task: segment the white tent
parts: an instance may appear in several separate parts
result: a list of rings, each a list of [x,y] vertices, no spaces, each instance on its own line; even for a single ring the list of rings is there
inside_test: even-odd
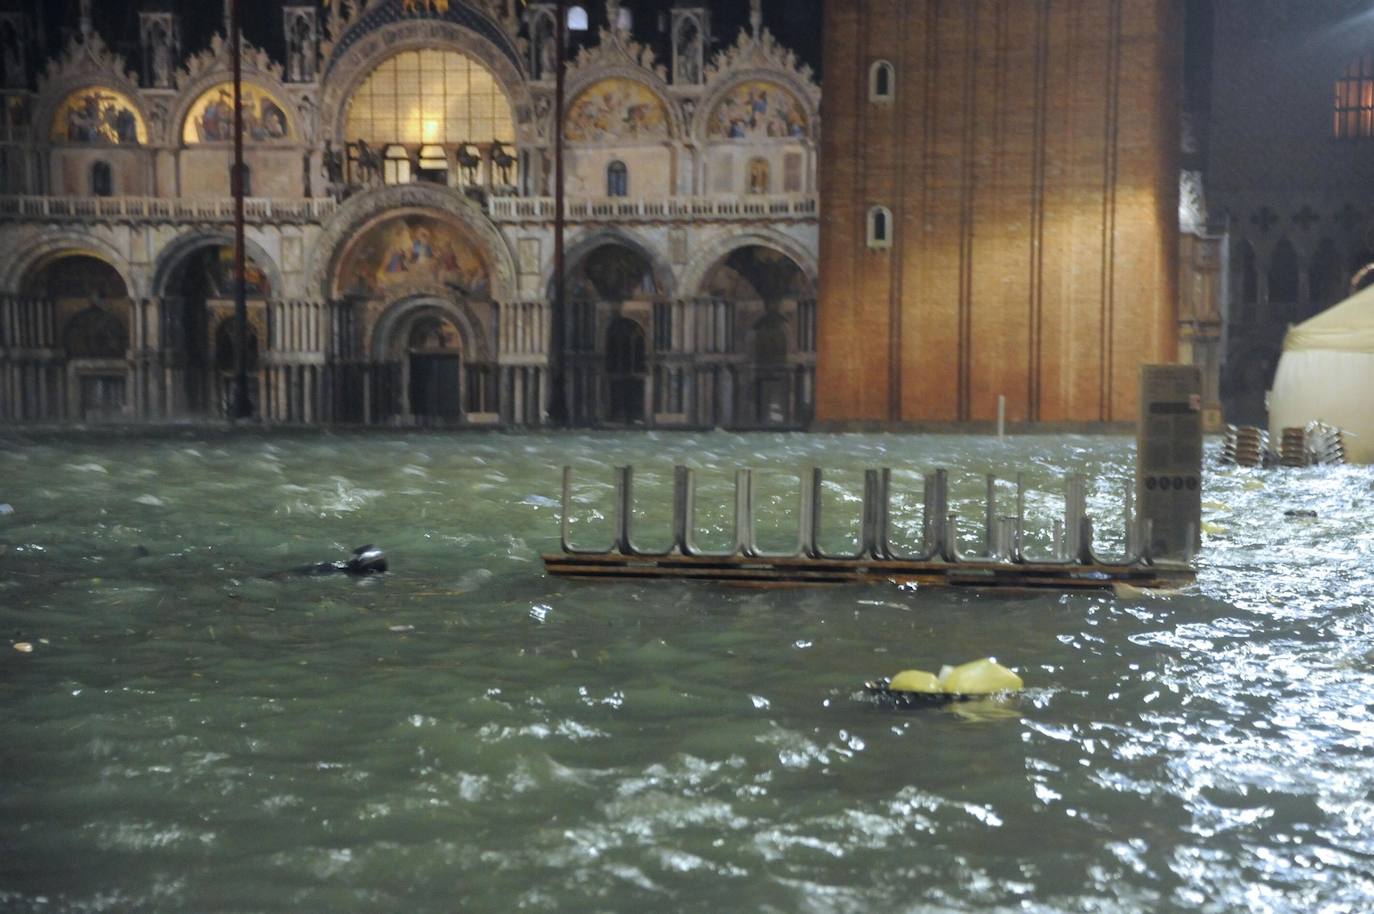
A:
[[[1304,323],[1289,327],[1269,399],[1271,440],[1277,442],[1283,428],[1304,426],[1315,419],[1344,429],[1347,459],[1352,463],[1374,464],[1374,286],[1370,286]]]

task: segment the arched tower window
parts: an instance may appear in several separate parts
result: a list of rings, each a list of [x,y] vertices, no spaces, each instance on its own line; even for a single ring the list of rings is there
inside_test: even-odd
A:
[[[91,195],[98,197],[108,197],[113,195],[113,176],[111,167],[107,161],[96,161],[91,168]]]
[[[867,220],[867,243],[870,248],[877,249],[890,248],[892,243],[893,226],[891,212],[886,207],[874,206],[869,209]]]
[[[1366,53],[1350,63],[1335,84],[1333,135],[1340,138],[1374,137],[1374,53]]]
[[[610,163],[607,168],[607,197],[628,197],[628,169],[624,162],[616,160]]]
[[[880,60],[873,63],[870,69],[870,100],[875,101],[891,100],[895,94],[895,70],[892,64],[884,60]]]

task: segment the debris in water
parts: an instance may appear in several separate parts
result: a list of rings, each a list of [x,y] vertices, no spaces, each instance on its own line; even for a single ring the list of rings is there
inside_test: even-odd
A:
[[[13,645],[15,650],[22,653],[32,653],[34,649],[33,645],[28,642],[18,642]]]
[[[406,633],[415,631],[415,627],[412,625],[392,625],[388,627],[388,631],[395,633]]]
[[[1317,518],[1318,514],[1315,510],[1309,509],[1289,509],[1284,512],[1284,517],[1295,518]]]
[[[7,503],[0,503],[0,516],[15,514],[13,507]]]

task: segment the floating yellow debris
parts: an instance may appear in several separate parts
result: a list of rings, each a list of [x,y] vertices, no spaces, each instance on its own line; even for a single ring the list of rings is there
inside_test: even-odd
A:
[[[941,670],[939,680],[946,692],[960,694],[985,694],[1008,691],[1020,691],[1024,685],[1023,680],[1015,673],[999,664],[991,658],[985,658],[953,667],[946,667]]]
[[[1227,534],[1229,529],[1224,526],[1203,520],[1201,524],[1202,532],[1213,536]]]
[[[1256,490],[1264,488],[1265,484],[1263,481],[1256,479],[1245,480],[1242,487],[1248,490]]]
[[[945,691],[937,676],[930,672],[919,670],[906,670],[897,674],[891,679],[888,688],[894,691],[929,693],[939,693]]]
[[[1221,511],[1231,511],[1230,506],[1222,502],[1211,500],[1205,500],[1201,502],[1201,506],[1204,510]]]
[[[28,642],[18,642],[13,645],[15,650],[24,653],[32,653],[34,649],[32,644]]]

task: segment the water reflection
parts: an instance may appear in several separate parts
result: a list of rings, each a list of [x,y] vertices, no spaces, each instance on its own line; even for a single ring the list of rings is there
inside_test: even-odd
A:
[[[698,468],[700,542],[723,549],[733,532],[731,468],[755,465],[776,525],[759,530],[765,545],[792,537],[798,473],[826,465],[826,545],[837,550],[855,536],[862,469],[892,465],[902,536],[919,536],[920,472],[953,467],[956,498],[978,514],[985,470],[1026,470],[1033,550],[1046,551],[1068,468],[1101,480],[1089,500],[1105,536],[1119,535],[1120,494],[1133,456],[1125,439],[758,435],[316,435],[266,438],[187,431],[123,439],[11,434],[0,446],[8,512],[0,517],[0,873],[3,910],[640,910],[651,905],[679,910],[1362,910],[1373,888],[1365,871],[1374,848],[1373,567],[1374,475],[1356,468],[1212,472],[1207,481],[1209,531],[1198,584],[1178,594],[1009,595],[879,587],[756,593],[674,582],[611,586],[545,579],[537,556],[557,543],[560,464],[574,465],[577,542],[610,541],[611,462],[636,464],[636,532],[647,545],[667,538],[674,462]],[[1020,671],[1029,689],[1011,705],[960,703],[931,713],[875,708],[858,688],[866,678],[988,655]],[[382,580],[263,580],[263,572],[334,558],[367,541],[385,546],[394,570]]]

